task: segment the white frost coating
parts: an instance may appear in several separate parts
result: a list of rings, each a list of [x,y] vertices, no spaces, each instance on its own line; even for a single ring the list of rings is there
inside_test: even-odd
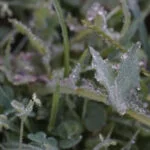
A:
[[[107,13],[104,9],[100,4],[101,3],[95,2],[89,10],[88,10],[87,14],[87,18],[89,21],[93,21],[94,20],[98,17],[100,17],[101,21],[101,24],[100,25],[103,30],[107,29],[107,25],[106,16]]]
[[[92,68],[96,70],[95,76],[96,80],[105,86],[108,91],[109,88],[112,84],[114,79],[113,77],[113,73],[112,68],[108,66],[108,65],[95,50],[91,47],[88,49],[90,49],[90,53],[92,54],[93,61],[92,59]]]
[[[70,79],[73,79],[74,83],[75,82],[79,79],[79,75],[81,70],[81,66],[80,63],[77,63],[77,64],[70,75],[69,76]]]
[[[118,85],[116,81],[115,81],[114,85],[109,88],[109,98],[111,104],[113,104],[111,105],[115,107],[118,112],[122,115],[124,115],[126,113],[127,109],[128,109],[127,104],[123,97],[122,98],[122,94],[120,90],[120,86],[119,88]]]

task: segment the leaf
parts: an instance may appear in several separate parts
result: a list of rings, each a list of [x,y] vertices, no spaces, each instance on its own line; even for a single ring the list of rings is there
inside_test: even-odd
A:
[[[38,132],[34,134],[31,134],[33,133],[28,134],[28,139],[29,139],[40,144],[43,144],[46,139],[46,134],[43,132]]]
[[[58,145],[58,143],[56,139],[52,137],[50,137],[45,141],[44,145],[46,149],[47,150],[59,150]]]
[[[69,121],[65,121],[60,124],[57,128],[56,130],[56,134],[62,139],[69,139],[75,136],[77,136],[81,134],[83,129],[81,124],[77,121],[73,120],[67,120]]]
[[[114,80],[114,76],[112,68],[111,69],[108,65],[96,51],[91,47],[89,47],[89,49],[93,59],[92,60],[92,68],[96,70],[96,72],[95,77],[98,82],[104,85],[106,89],[110,89],[108,88],[113,84]]]
[[[132,47],[129,51],[127,55],[127,58],[121,63],[119,72],[118,73],[118,77],[117,75],[116,81],[118,85],[118,87],[123,87],[121,88],[120,88],[122,96],[124,97],[125,95],[125,98],[127,94],[131,89],[136,88],[139,86],[139,70],[138,59],[136,53],[137,51],[140,47],[140,43],[136,43],[136,44],[132,46]]]
[[[83,136],[78,136],[70,139],[60,140],[59,143],[60,147],[63,149],[68,149],[73,147],[79,143],[81,141],[82,137]]]
[[[97,131],[98,131],[105,125],[106,121],[106,113],[102,105],[99,104],[95,102],[88,102],[86,110],[86,112],[85,116],[83,120],[84,120],[84,123],[87,129],[92,132]]]
[[[106,88],[108,92],[109,98],[109,100],[112,106],[121,114],[125,114],[128,109],[130,109],[130,108],[143,113],[145,112],[143,108],[141,110],[139,105],[142,105],[136,100],[138,99],[135,92],[135,87],[136,89],[139,85],[139,68],[138,64],[137,51],[140,47],[140,43],[138,42],[130,49],[129,49],[128,53],[124,55],[124,59],[121,64],[120,67],[118,74],[116,78],[113,77],[113,74],[112,69],[109,69],[108,65],[98,54],[93,48],[90,48],[90,52],[91,52],[93,58],[92,63],[92,67],[96,70],[96,74],[95,77],[97,81],[103,84]]]
[[[139,74],[138,59],[136,53],[140,46],[140,43],[136,43],[131,49],[130,48],[127,54],[125,54],[125,58],[122,62],[120,66],[120,71],[119,69],[118,75],[115,80],[113,86],[112,85],[109,89],[109,99],[112,104],[117,110],[120,114],[125,114],[127,109],[131,106],[128,106],[129,100],[129,95],[131,94],[131,90],[132,90],[138,87],[139,85]],[[134,101],[134,98],[133,100],[130,101]]]
[[[14,99],[11,103],[12,106],[15,110],[16,108],[16,111],[21,113],[25,111],[25,108],[23,104],[15,100]]]
[[[0,86],[0,96],[1,94],[0,99],[0,105],[4,106],[5,108],[9,108],[10,107],[10,103],[11,101],[14,97],[14,93],[13,89],[9,86],[5,85],[6,86]]]
[[[14,99],[11,103],[12,107],[17,111],[17,114],[16,115],[20,117],[25,117],[30,116],[33,109],[34,103],[31,99],[25,108],[24,104],[19,102],[15,100]]]

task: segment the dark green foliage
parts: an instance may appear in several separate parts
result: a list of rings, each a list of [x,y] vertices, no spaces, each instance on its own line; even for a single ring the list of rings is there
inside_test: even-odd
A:
[[[59,150],[63,149],[74,150],[150,150],[149,140],[150,136],[150,95],[149,46],[150,42],[148,32],[150,27],[146,26],[144,22],[146,16],[149,15],[150,2],[145,0],[71,0],[5,0],[0,2],[0,106],[0,149],[5,150]]]
[[[105,125],[106,121],[106,113],[104,108],[103,105],[97,104],[99,103],[92,102],[88,102],[85,115],[83,119],[84,119],[84,122],[85,126],[87,129],[88,130],[92,132],[98,131],[102,129],[101,128]]]

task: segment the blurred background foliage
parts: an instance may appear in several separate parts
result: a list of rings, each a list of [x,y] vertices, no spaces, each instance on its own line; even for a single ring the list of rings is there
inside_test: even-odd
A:
[[[129,49],[133,43],[140,40],[142,47],[138,52],[140,71],[140,86],[137,90],[140,98],[146,106],[150,103],[150,40],[149,36],[150,32],[150,1],[144,0],[126,0],[125,5],[123,0],[59,0],[67,28],[70,45],[70,76],[64,79],[64,64],[63,39],[60,25],[53,4],[53,0],[0,0],[0,113],[0,147],[5,150],[10,149],[14,150],[18,148],[20,121],[11,105],[11,101],[15,99],[26,106],[32,95],[35,91],[42,104],[41,107],[34,106],[33,111],[25,121],[24,129],[23,144],[22,149],[53,150],[65,149],[78,150],[149,150],[150,126],[141,123],[127,115],[121,116],[115,112],[112,108],[100,102],[91,101],[93,92],[107,96],[107,90],[95,80],[93,71],[90,64],[91,57],[87,49],[91,46],[98,50],[98,51],[104,59],[108,59],[116,72],[118,71],[118,66],[122,53],[121,49],[117,48],[103,36],[99,36],[96,32],[89,30],[83,22],[83,20],[89,20],[88,12],[90,11],[91,15],[98,13],[90,10],[95,3],[103,13],[108,13],[106,19],[110,37],[119,43],[125,49]],[[22,23],[20,31],[14,24],[15,24],[11,19],[16,19]],[[103,25],[102,19],[98,20],[94,22]],[[40,48],[45,50],[45,54],[41,53]],[[73,91],[77,86],[79,91]],[[100,101],[104,101],[102,96]],[[125,11],[127,6],[129,10]],[[124,25],[124,30],[121,29]]]

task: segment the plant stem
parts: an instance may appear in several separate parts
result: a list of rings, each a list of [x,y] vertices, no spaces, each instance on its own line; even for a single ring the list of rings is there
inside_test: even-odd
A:
[[[63,17],[63,13],[62,11],[59,3],[58,0],[53,0],[54,6],[55,7],[59,22],[61,27],[63,39],[64,47],[64,60],[65,70],[64,75],[65,77],[69,75],[69,57],[70,59],[69,51],[70,47],[69,49],[69,40],[68,35],[67,28],[65,24],[64,18]]]
[[[121,2],[124,15],[124,22],[121,33],[121,37],[125,37],[124,36],[128,30],[131,22],[131,15],[129,10],[128,7],[126,0],[120,0],[120,2]]]
[[[146,54],[147,54],[148,58],[149,61],[150,59],[150,50],[149,52],[150,46],[148,42],[148,36],[144,22],[145,21],[140,21],[139,24],[138,28],[139,32],[140,40],[141,41]],[[141,13],[140,6],[139,8],[138,1],[136,0],[128,0],[128,3],[131,10],[133,14],[134,18],[138,20],[142,16]],[[150,61],[147,62],[150,64]]]
[[[59,85],[57,85],[55,91],[53,95],[52,104],[52,108],[50,113],[50,117],[48,129],[49,132],[52,130],[55,124],[56,120],[56,118],[58,110],[59,100],[60,96],[59,91]]]
[[[121,52],[127,52],[126,48],[125,50],[124,47],[121,46],[120,43],[119,43],[115,40],[111,38],[113,37],[111,37],[106,33],[98,27],[94,25],[93,25],[88,22],[84,20],[81,22],[94,32],[100,36],[105,40],[112,44],[116,49],[120,49]]]
[[[24,119],[22,117],[21,119],[20,131],[19,144],[19,150],[22,150],[22,145],[23,137],[24,123]]]

